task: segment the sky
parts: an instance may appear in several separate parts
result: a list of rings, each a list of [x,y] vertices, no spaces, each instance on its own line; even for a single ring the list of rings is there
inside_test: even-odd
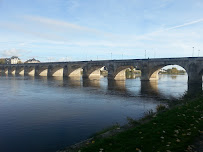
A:
[[[146,57],[153,58],[183,57],[196,56],[203,56],[203,0],[113,0],[0,0],[0,57],[10,57],[14,55],[25,61],[31,58],[35,58],[43,62],[66,61],[97,60],[122,59],[141,59]]]

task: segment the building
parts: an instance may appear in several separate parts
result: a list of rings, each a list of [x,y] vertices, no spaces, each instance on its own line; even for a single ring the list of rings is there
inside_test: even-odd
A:
[[[4,58],[5,65],[6,64],[11,64],[11,59],[9,58]]]
[[[35,59],[35,58],[31,59],[30,59],[25,62],[26,63],[40,63],[40,61]]]
[[[16,56],[12,56],[10,59],[10,64],[17,64],[22,61]]]
[[[17,64],[21,63],[21,61],[17,56],[13,56],[10,58],[0,58],[0,64]]]

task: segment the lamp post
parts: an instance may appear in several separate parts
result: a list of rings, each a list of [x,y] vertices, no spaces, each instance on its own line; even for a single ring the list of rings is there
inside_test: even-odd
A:
[[[193,48],[192,57],[194,57],[194,47],[191,48]]]

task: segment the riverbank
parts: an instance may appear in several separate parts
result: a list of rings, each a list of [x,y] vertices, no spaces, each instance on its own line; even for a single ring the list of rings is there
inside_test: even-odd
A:
[[[129,120],[130,125],[123,127],[116,126],[110,131],[108,130],[105,134],[104,132],[99,136],[95,136],[86,141],[72,147],[70,147],[63,152],[71,151],[90,152],[98,151],[101,152],[129,152],[133,151],[144,152],[164,152],[162,151],[171,152],[184,152],[182,151],[192,152],[194,148],[198,152],[198,142],[202,139],[196,139],[197,137],[202,137],[203,119],[203,113],[202,115],[203,107],[203,95],[201,94],[197,96],[192,98],[188,96],[181,100],[177,101],[179,104],[170,109],[167,109],[161,106],[157,108],[158,112],[155,114],[149,111],[146,115],[146,117],[139,121]],[[197,141],[194,143],[195,140]]]

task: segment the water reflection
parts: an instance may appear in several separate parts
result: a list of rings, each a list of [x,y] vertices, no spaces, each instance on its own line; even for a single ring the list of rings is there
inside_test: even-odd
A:
[[[130,73],[132,74],[127,74],[126,77],[128,79],[133,79],[140,78],[141,75],[140,74]]]
[[[141,87],[140,91],[141,95],[145,96],[149,96],[152,97],[150,96],[160,97],[160,93],[158,87],[158,81],[142,81],[141,83]]]
[[[100,88],[100,78],[83,78],[83,87],[89,87]]]
[[[31,76],[26,76],[25,75],[24,80],[33,80],[33,82],[37,82],[39,83],[49,85],[47,86],[78,88],[83,87],[96,88],[104,91],[104,90],[108,89],[107,94],[116,94],[119,96],[123,96],[124,94],[128,96],[141,96],[153,98],[172,98],[181,97],[185,92],[191,94],[193,94],[201,91],[202,89],[202,84],[187,84],[187,76],[181,75],[160,75],[160,79],[157,81],[140,81],[139,77],[137,76],[133,79],[128,79],[125,81],[108,80],[106,77],[97,78],[93,78],[71,77],[47,77],[39,76],[35,77]],[[9,79],[14,78],[19,78],[24,76],[18,76],[14,77],[9,75]]]
[[[177,79],[177,75],[171,75],[172,80],[173,79]]]
[[[64,86],[68,86],[67,85],[71,87],[81,87],[82,83],[82,78],[80,77],[71,77],[67,78],[64,78]]]
[[[125,81],[121,81],[117,80],[118,81],[114,80],[109,80],[108,83],[108,89],[111,90],[115,90],[119,91],[126,92],[126,85]]]
[[[202,84],[187,84],[187,76],[176,75],[176,77],[164,75],[157,81],[153,81],[141,82],[139,78],[133,79],[128,79],[125,81],[109,81],[106,77],[98,79],[83,79],[80,77],[65,78],[61,77],[49,77],[15,76],[17,77],[9,76],[1,77],[0,82],[0,93],[1,97],[0,106],[0,133],[1,137],[0,142],[0,151],[8,151],[7,148],[12,148],[13,151],[17,151],[16,148],[20,148],[17,150],[23,152],[31,151],[44,152],[51,152],[66,146],[85,139],[90,135],[104,128],[117,122],[121,124],[126,123],[126,116],[137,119],[143,116],[145,111],[154,108],[163,101],[157,98],[169,98],[171,95],[177,98],[183,96],[188,87],[188,93],[195,93],[202,90]],[[14,143],[11,147],[9,143]]]

